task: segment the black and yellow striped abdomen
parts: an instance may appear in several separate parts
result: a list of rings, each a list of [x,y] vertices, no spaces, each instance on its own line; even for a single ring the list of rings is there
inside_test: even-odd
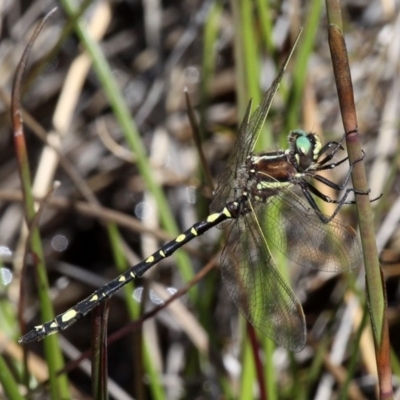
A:
[[[106,298],[111,296],[128,283],[135,279],[139,278],[150,268],[165,258],[170,256],[185,244],[198,236],[203,234],[211,228],[228,219],[235,218],[239,215],[238,212],[240,206],[238,202],[230,202],[221,212],[211,214],[204,220],[196,223],[191,227],[171,241],[162,246],[161,248],[146,259],[131,268],[104,286],[98,289],[89,296],[65,312],[56,316],[53,320],[37,326],[19,339],[19,343],[28,343],[32,341],[40,340],[49,335],[65,329],[90,312]]]

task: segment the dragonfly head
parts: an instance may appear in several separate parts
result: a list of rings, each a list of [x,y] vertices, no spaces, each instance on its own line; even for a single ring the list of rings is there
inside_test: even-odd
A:
[[[290,160],[298,171],[304,171],[308,169],[313,163],[317,162],[318,157],[321,149],[321,143],[319,138],[316,134],[312,133],[308,133],[302,130],[294,130],[289,133],[288,142],[289,140],[289,148],[287,151]]]

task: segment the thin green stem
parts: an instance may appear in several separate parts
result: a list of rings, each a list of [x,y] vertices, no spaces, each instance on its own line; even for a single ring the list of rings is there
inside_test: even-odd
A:
[[[121,93],[121,91],[116,82],[110,68],[98,43],[90,36],[85,27],[83,21],[77,20],[75,24],[75,30],[82,44],[92,60],[94,69],[110,104],[117,120],[120,125],[126,140],[132,151],[135,155],[137,166],[149,191],[154,197],[159,210],[162,210],[160,217],[162,223],[166,230],[173,235],[177,235],[179,231],[164,194],[161,188],[155,180],[153,174],[153,169],[150,165],[147,157],[147,153],[140,136]],[[185,282],[189,280],[193,275],[190,260],[184,252],[177,252],[176,257],[179,270]],[[74,18],[77,11],[77,7],[74,0],[61,0],[61,3],[70,18]],[[190,293],[195,297],[196,289]]]

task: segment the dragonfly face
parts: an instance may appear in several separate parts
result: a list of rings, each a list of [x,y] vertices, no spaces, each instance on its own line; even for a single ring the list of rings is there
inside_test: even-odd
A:
[[[290,132],[288,139],[289,145],[289,149],[285,152],[288,156],[288,161],[295,167],[298,172],[303,172],[310,168],[314,162],[315,164],[319,157],[322,146],[319,138],[316,134],[312,133],[307,133],[301,130],[295,130]]]

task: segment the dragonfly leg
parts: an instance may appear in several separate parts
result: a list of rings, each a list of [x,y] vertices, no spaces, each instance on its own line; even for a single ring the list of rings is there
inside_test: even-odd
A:
[[[313,175],[314,179],[338,191],[340,191],[344,189],[348,182],[355,165],[357,163],[361,161],[365,158],[365,153],[366,152],[362,151],[362,156],[356,160],[351,163],[344,180],[342,184],[338,184],[322,176],[318,175]],[[337,163],[331,164],[325,168],[317,168],[314,170],[320,171],[326,169],[331,169],[336,167],[346,160],[348,158],[341,160]],[[354,193],[359,194],[367,194],[370,192],[355,190]]]
[[[312,170],[315,171],[320,171],[324,170],[333,169],[340,165],[347,160],[348,160],[348,157],[346,157],[334,163],[333,163],[326,165],[326,162],[329,161],[328,155],[325,159],[320,162],[318,162],[318,166],[313,168]],[[353,169],[355,164],[361,161],[365,158],[365,153],[362,149],[362,156],[357,159],[350,164],[350,172]]]
[[[320,150],[318,158],[319,158],[325,153],[333,146],[337,146],[329,153],[327,153],[323,159],[318,161],[318,165],[323,165],[333,159],[333,158],[339,150],[344,150],[343,146],[341,146],[339,142],[331,141],[324,145]]]
[[[316,171],[334,168],[341,164],[349,158],[347,157],[335,163],[331,164],[327,166],[325,164],[331,160],[336,154],[340,150],[344,150],[342,144],[344,139],[348,134],[353,133],[358,131],[356,130],[352,130],[343,135],[339,142],[331,141],[325,144],[320,150],[318,158],[319,158],[325,153],[333,146],[337,146],[321,160],[316,163],[320,166],[313,170]],[[363,150],[363,156],[359,159],[354,162],[355,163],[359,161],[365,157],[365,154]]]
[[[344,148],[342,145],[345,135],[343,135],[339,142],[333,141],[331,141],[327,143],[323,146],[319,152],[318,158],[319,158],[325,153],[327,153],[326,156],[322,160],[318,161],[318,165],[323,165],[333,159],[333,158],[339,150],[344,150]],[[335,146],[331,152],[329,153],[326,152],[333,147],[331,146]],[[347,159],[347,158],[340,162],[340,163]]]
[[[357,193],[353,188],[348,188],[345,192],[341,199],[337,200],[333,199],[326,195],[321,192],[308,182],[304,182],[300,185],[304,195],[310,205],[316,212],[321,221],[325,223],[329,223],[337,214],[344,204],[354,204],[356,201],[347,201],[347,198],[350,193]],[[333,213],[328,217],[323,214],[311,194],[311,193],[320,198],[325,202],[333,204],[337,204],[337,206]],[[365,192],[359,193],[357,194],[368,194],[369,191]]]
[[[352,200],[347,200],[348,195],[351,193],[366,195],[370,193],[370,190],[362,191],[351,188],[347,188],[342,197],[338,200],[333,199],[323,193],[309,182],[304,180],[300,185],[304,195],[311,206],[317,213],[320,219],[325,223],[330,222],[340,210],[344,204],[353,204],[356,202]],[[362,151],[362,156],[350,164],[350,167],[342,184],[338,184],[322,176],[318,175],[313,176],[314,179],[337,191],[341,191],[344,190],[349,180],[355,164],[363,160],[366,152]],[[331,216],[327,217],[322,214],[311,193],[328,203],[337,204],[337,207]],[[346,160],[347,158],[334,164],[333,168]],[[328,165],[325,169],[327,169],[332,165]],[[376,198],[371,201],[377,200]]]

